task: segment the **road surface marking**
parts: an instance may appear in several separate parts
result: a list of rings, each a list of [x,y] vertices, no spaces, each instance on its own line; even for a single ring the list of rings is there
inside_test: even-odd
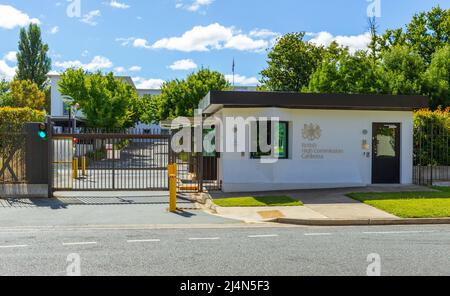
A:
[[[365,234],[414,234],[429,233],[433,233],[437,231],[387,231],[385,232],[362,232]]]
[[[217,237],[213,237],[209,238],[190,238],[188,239],[192,241],[203,240],[218,240],[221,238]]]
[[[76,242],[72,243],[63,243],[63,246],[69,246],[84,245],[94,245],[98,243],[96,242]]]
[[[12,248],[24,248],[29,246],[27,245],[11,245],[9,246],[0,246],[1,249]]]
[[[306,233],[303,235],[308,236],[330,236],[333,234],[329,233]]]
[[[139,243],[154,242],[159,242],[162,240],[158,239],[149,239],[145,240],[127,240],[128,243]]]
[[[265,238],[274,237],[278,237],[278,235],[274,234],[270,234],[266,235],[249,235],[248,238]]]

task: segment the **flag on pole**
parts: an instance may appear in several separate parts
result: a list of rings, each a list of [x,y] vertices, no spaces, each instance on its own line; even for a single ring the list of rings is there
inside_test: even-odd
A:
[[[233,80],[233,86],[235,86],[235,59],[233,58],[232,68]]]

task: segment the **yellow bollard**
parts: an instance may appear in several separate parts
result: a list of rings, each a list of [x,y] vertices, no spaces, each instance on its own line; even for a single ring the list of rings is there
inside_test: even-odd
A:
[[[74,179],[78,179],[78,158],[74,158],[73,160],[72,167],[73,173],[73,177]]]
[[[176,164],[172,164],[168,166],[169,180],[170,200],[170,204],[169,211],[173,213],[177,211],[177,168]]]
[[[82,176],[86,176],[86,158],[84,155],[81,160],[82,170]]]

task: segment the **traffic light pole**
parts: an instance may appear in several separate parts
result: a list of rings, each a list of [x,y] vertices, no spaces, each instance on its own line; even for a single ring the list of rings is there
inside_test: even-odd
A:
[[[46,124],[47,131],[48,157],[48,198],[53,198],[53,161],[54,163],[53,156],[53,142],[52,138],[53,134],[53,129],[52,120],[50,116],[47,116],[45,120]]]

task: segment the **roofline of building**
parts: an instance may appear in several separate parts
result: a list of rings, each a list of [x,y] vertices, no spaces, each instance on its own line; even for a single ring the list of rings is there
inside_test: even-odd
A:
[[[374,110],[397,111],[411,111],[428,107],[429,100],[426,96],[408,95],[388,95],[366,94],[327,94],[307,93],[285,92],[249,92],[227,91],[211,91],[200,103],[199,108],[206,114],[212,114],[223,108],[279,108],[302,109],[321,109],[344,110]]]

